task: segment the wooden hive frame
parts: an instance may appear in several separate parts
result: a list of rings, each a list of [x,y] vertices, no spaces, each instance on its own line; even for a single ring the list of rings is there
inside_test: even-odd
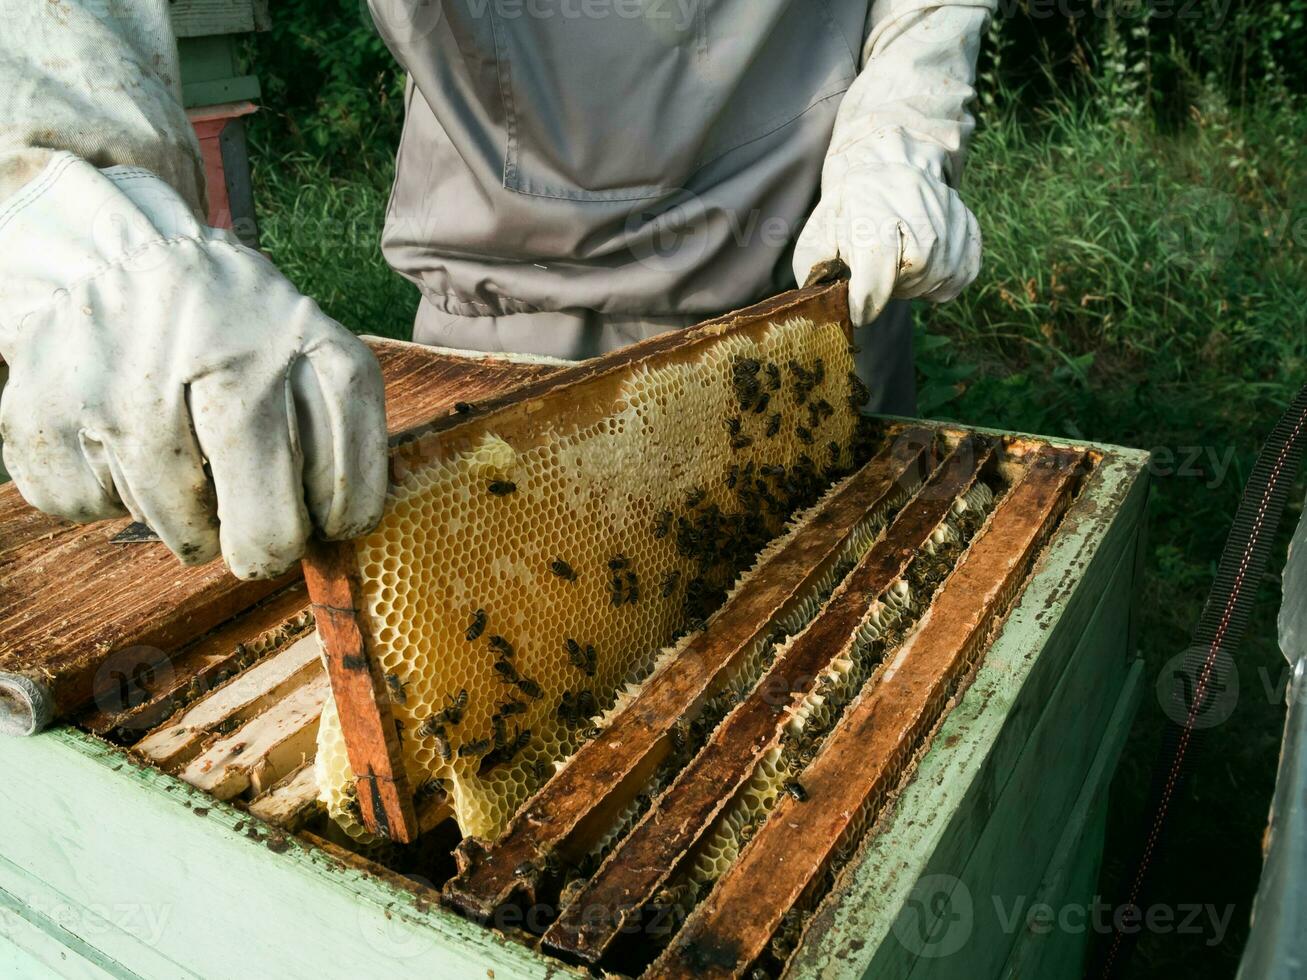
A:
[[[726,337],[758,335],[772,323],[801,316],[815,323],[839,323],[848,335],[847,285],[837,283],[801,289],[685,330],[673,331],[529,382],[497,396],[477,401],[472,411],[438,413],[391,436],[391,464],[394,477],[439,452],[447,455],[472,448],[482,435],[493,434],[512,444],[516,438],[529,441],[542,413],[558,425],[584,425],[607,412],[632,372],[644,366],[665,366],[696,360],[705,348]],[[362,823],[373,834],[402,843],[412,842],[418,831],[413,806],[414,787],[410,786],[392,714],[385,679],[369,647],[372,630],[362,598],[355,549],[351,542],[316,542],[305,555],[304,574],[319,624],[328,673],[355,782]]]

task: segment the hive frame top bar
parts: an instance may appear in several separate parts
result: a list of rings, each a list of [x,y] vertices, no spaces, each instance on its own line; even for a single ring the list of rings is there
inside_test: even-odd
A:
[[[391,483],[400,483],[407,467],[466,450],[487,432],[510,433],[519,440],[530,440],[537,429],[532,417],[549,405],[554,410],[553,420],[566,424],[595,418],[611,406],[623,381],[644,364],[672,365],[695,356],[703,347],[727,335],[792,318],[839,324],[848,336],[852,330],[847,311],[847,284],[839,282],[794,291],[683,330],[674,330],[549,375],[453,413],[414,422],[391,437]],[[361,819],[369,832],[401,842],[411,842],[419,832],[399,740],[396,734],[384,677],[368,649],[369,623],[363,606],[353,543],[314,542],[304,557],[304,573],[319,622],[328,672],[356,785]]]
[[[525,423],[542,408],[542,398],[563,399],[573,392],[579,412],[593,405],[591,400],[582,401],[582,390],[595,397],[613,394],[628,370],[648,364],[674,364],[694,356],[705,345],[732,332],[746,327],[801,317],[820,323],[839,323],[850,336],[852,329],[847,310],[847,282],[838,282],[793,291],[685,329],[673,329],[649,339],[563,369],[472,406],[472,412],[445,414],[411,426],[391,436],[392,477],[400,477],[405,461],[421,461],[437,444],[442,452],[461,452],[490,429]],[[614,382],[611,390],[593,386],[607,377]]]

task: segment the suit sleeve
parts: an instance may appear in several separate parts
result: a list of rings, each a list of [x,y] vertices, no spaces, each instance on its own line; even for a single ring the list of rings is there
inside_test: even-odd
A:
[[[131,0],[127,3],[93,0],[0,0],[0,100],[0,203],[42,171],[55,151],[71,151],[100,169],[122,164],[144,168],[161,177],[201,216],[205,208],[204,173],[198,143],[182,107],[179,63],[166,0]]]

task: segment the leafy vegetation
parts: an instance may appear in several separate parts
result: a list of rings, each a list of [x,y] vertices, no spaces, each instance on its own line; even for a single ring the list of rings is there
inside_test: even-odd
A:
[[[1248,469],[1264,435],[1307,375],[1307,184],[1304,173],[1307,0],[1028,0],[1003,0],[982,62],[982,100],[963,190],[985,233],[985,266],[979,281],[956,303],[919,310],[916,342],[923,414],[978,424],[1155,449],[1150,538],[1139,602],[1139,644],[1150,668],[1148,691],[1113,791],[1112,822],[1102,888],[1109,901],[1119,889],[1139,826],[1162,716],[1151,685],[1159,666],[1186,647]],[[265,112],[256,126],[256,182],[265,246],[288,273],[335,317],[363,332],[407,336],[417,292],[388,270],[376,251],[401,113],[401,86],[381,42],[362,25],[359,5],[288,0],[253,54],[276,112]],[[1282,726],[1284,665],[1274,639],[1277,580],[1265,582],[1240,667],[1240,704],[1200,755],[1152,898],[1157,902],[1233,905],[1229,933],[1214,947],[1206,936],[1149,935],[1141,943],[1134,976],[1230,977],[1245,938]]]

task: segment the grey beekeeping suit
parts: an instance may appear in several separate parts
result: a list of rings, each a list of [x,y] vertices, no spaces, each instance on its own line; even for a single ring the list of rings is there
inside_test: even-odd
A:
[[[415,340],[449,347],[586,357],[741,306],[793,286],[792,245],[814,205],[841,101],[859,75],[873,22],[868,0],[530,0],[459,0],[430,7],[370,0],[377,26],[409,76],[404,130],[382,243],[388,262],[418,285],[423,298],[415,325]],[[861,360],[880,410],[913,411],[910,314],[906,303],[892,303],[862,342]],[[927,21],[895,39],[899,49],[937,60],[921,81],[940,71],[969,75],[985,6],[918,4],[880,4],[880,27],[943,5],[962,17],[930,37]],[[961,103],[945,114],[944,128],[963,129]]]
[[[817,264],[839,258],[849,267],[849,316],[865,327],[894,299],[950,300],[979,269],[980,231],[958,194],[979,38],[995,0],[372,0],[377,25],[410,75],[406,123],[383,243],[388,260],[422,290],[416,338],[455,347],[583,357],[755,301],[802,280]],[[0,402],[3,459],[29,503],[83,522],[128,512],[149,524],[185,562],[206,562],[220,551],[238,576],[273,576],[297,560],[310,534],[348,538],[375,524],[385,498],[383,385],[376,359],[265,259],[203,222],[203,170],[197,142],[181,107],[178,57],[165,0],[0,0],[0,352],[10,371]],[[911,411],[907,311],[890,312],[860,340],[876,408]]]

